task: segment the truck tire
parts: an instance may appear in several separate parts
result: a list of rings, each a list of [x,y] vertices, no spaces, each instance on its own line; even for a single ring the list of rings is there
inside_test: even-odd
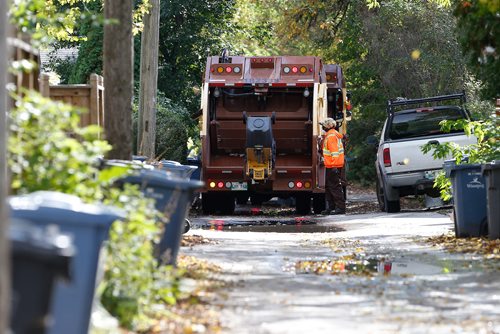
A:
[[[306,215],[310,213],[311,207],[311,198],[309,194],[305,195],[301,194],[296,196],[296,210],[297,214],[302,215]]]
[[[265,198],[263,196],[259,195],[251,195],[250,197],[250,201],[252,205],[260,206],[265,200]]]
[[[380,210],[384,212],[391,213],[395,213],[400,212],[401,208],[400,207],[400,200],[390,201],[388,200],[386,195],[386,191],[384,187],[378,178],[377,179],[376,186],[377,194],[377,198]]]
[[[228,194],[230,195],[221,196],[221,198],[218,198],[218,209],[221,213],[222,214],[226,215],[230,215],[234,214],[235,206],[235,198],[232,194]]]
[[[319,214],[326,209],[326,203],[325,194],[314,194],[312,199],[313,203],[313,211],[315,214]]]
[[[213,199],[213,195],[208,193],[203,193],[202,196],[202,211],[204,215],[210,215],[214,213],[215,213],[215,202]]]
[[[247,204],[249,196],[247,192],[243,192],[245,193],[237,193],[236,196],[236,203],[239,205],[243,205]]]

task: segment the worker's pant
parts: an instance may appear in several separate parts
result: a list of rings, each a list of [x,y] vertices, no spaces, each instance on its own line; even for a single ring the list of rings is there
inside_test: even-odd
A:
[[[342,186],[341,181],[342,168],[326,168],[325,187],[325,195],[327,203],[327,208],[331,210],[335,209],[344,210],[346,209],[345,199]]]

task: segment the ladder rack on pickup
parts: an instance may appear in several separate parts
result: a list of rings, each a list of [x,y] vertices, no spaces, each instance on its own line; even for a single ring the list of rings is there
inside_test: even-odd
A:
[[[387,105],[387,114],[391,114],[395,112],[395,107],[409,105],[414,105],[426,103],[436,102],[450,100],[460,99],[462,103],[466,103],[466,97],[464,92],[460,93],[438,96],[425,98],[411,99],[392,99],[388,100]]]

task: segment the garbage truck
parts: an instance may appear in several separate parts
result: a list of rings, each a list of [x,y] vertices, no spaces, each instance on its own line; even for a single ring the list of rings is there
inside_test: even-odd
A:
[[[340,66],[323,64],[320,57],[312,56],[230,56],[225,51],[219,56],[208,56],[204,74],[202,88],[200,117],[201,159],[202,163],[201,178],[205,183],[201,196],[203,214],[233,214],[236,203],[243,204],[249,200],[256,206],[274,197],[295,199],[296,212],[307,215],[313,209],[316,214],[325,208],[324,183],[324,168],[321,157],[320,139],[322,130],[319,122],[327,117],[346,119],[346,90]]]

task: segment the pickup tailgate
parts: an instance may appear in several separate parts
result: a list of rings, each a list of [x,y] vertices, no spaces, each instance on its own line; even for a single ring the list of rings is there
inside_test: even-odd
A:
[[[430,142],[438,142],[442,144],[448,142],[454,142],[460,146],[474,143],[477,141],[475,137],[468,137],[464,133],[456,134],[441,136],[414,139],[409,140],[409,139],[390,141],[383,146],[390,148],[391,167],[386,168],[388,173],[398,173],[436,169],[442,168],[442,165],[445,159],[441,160],[435,160],[432,156],[432,151],[426,154],[422,152],[421,147]]]

